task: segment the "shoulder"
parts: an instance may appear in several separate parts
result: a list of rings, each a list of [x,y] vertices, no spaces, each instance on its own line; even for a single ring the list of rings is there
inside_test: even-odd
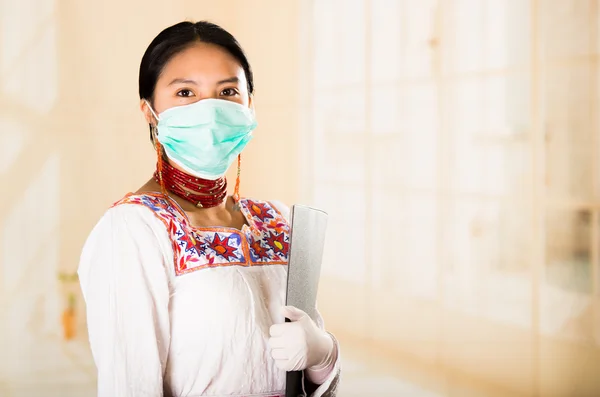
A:
[[[155,230],[159,230],[162,226],[162,224],[151,211],[141,206],[131,206],[122,205],[112,207],[106,211],[93,228],[90,233],[87,239],[84,247],[84,251],[93,246],[103,245],[109,243],[122,239],[125,235],[138,236],[140,237],[155,234]]]
[[[282,216],[285,220],[289,220],[290,208],[281,201],[277,200],[260,200],[252,198],[243,198],[241,201],[243,206],[249,210],[252,215],[260,215],[261,212],[266,211],[273,211],[277,215]]]
[[[113,208],[125,205],[137,205],[148,208],[154,211],[162,209],[167,209],[171,207],[171,203],[163,196],[158,193],[145,192],[147,193],[129,193],[119,200],[114,203],[111,208]]]
[[[114,203],[104,214],[104,218],[115,220],[120,220],[130,222],[137,224],[155,224],[162,213],[173,213],[172,204],[160,194],[148,193],[137,194],[130,193]]]
[[[277,200],[271,200],[269,203],[287,220],[289,221],[290,212],[290,208],[285,204],[281,201]]]
[[[122,285],[131,281],[131,277],[138,277],[142,272],[147,275],[148,280],[155,280],[159,279],[169,272],[167,265],[172,256],[171,245],[167,231],[162,222],[147,207],[139,205],[115,205],[108,209],[96,224],[88,236],[83,246],[79,259],[78,273],[81,286],[89,299],[90,294],[106,293],[109,285]]]
[[[128,194],[123,198],[114,203],[102,216],[93,228],[88,237],[86,244],[87,248],[98,244],[107,243],[116,238],[121,238],[125,235],[137,236],[146,238],[150,236],[155,237],[164,234],[165,223],[159,215],[161,210],[166,211],[166,200],[153,196],[148,195]]]
[[[159,193],[148,192],[146,193],[132,193],[128,194],[123,198],[112,205],[111,210],[117,209],[122,212],[131,213],[135,212],[144,214],[146,218],[150,216],[161,222],[168,228],[172,220],[175,219],[179,222],[183,222],[184,215],[175,202]]]

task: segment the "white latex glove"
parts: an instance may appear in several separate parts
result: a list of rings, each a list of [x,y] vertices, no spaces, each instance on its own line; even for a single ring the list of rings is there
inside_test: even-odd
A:
[[[334,351],[334,343],[332,337],[326,332],[320,329],[310,317],[306,313],[301,310],[291,306],[287,306],[283,308],[283,315],[292,322],[272,325],[270,329],[270,335],[269,346],[271,350],[271,354],[277,365],[280,369],[287,371],[295,371],[304,370],[310,368],[317,368],[328,364]]]

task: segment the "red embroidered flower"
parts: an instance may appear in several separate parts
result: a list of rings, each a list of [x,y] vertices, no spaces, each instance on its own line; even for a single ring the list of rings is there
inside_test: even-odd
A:
[[[272,215],[268,213],[269,209],[269,207],[264,204],[260,203],[256,203],[252,202],[249,207],[251,214],[259,219],[263,222],[264,222],[268,219],[270,219],[274,217]]]
[[[281,233],[277,234],[270,234],[268,238],[267,239],[268,244],[273,248],[275,252],[286,253],[288,252],[289,248],[289,243],[285,241],[285,235],[284,233]]]
[[[258,259],[260,261],[264,260],[265,259],[270,259],[270,257],[268,253],[268,250],[262,245],[260,240],[256,240],[250,245],[252,250],[254,254]]]
[[[231,259],[237,259],[237,256],[235,254],[236,248],[229,246],[229,242],[230,236],[221,239],[218,233],[215,233],[213,241],[209,244],[209,248],[211,248],[218,255],[224,258],[228,261],[231,261]]]

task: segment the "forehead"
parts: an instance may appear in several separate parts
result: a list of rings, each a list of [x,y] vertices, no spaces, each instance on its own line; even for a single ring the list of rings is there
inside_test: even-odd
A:
[[[226,50],[216,45],[202,42],[197,42],[172,57],[165,66],[158,81],[168,84],[172,79],[179,78],[192,78],[206,80],[217,80],[237,76],[240,80],[245,81],[245,76],[243,68],[237,60]]]

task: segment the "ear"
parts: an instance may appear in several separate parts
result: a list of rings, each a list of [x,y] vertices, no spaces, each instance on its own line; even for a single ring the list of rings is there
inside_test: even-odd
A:
[[[249,97],[248,106],[250,109],[254,109],[254,96],[251,94],[249,94]]]
[[[143,99],[140,102],[140,109],[144,115],[145,119],[146,119],[147,123],[153,126],[156,126],[158,122],[154,116],[147,101]]]

